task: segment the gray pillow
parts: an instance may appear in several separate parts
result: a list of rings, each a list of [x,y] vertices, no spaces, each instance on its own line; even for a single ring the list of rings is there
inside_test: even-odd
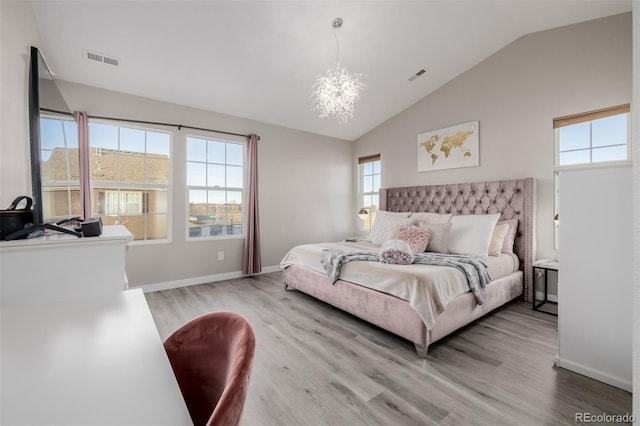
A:
[[[422,222],[418,222],[420,227],[428,229],[431,235],[426,251],[447,254],[449,253],[448,246],[449,236],[452,225],[452,223],[434,224]]]

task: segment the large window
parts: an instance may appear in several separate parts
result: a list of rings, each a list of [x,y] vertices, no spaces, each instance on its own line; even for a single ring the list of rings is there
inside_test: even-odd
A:
[[[78,139],[77,124],[72,118],[44,117],[40,121],[41,140],[42,200],[43,214],[45,219],[58,219],[81,216],[79,172]]]
[[[626,161],[630,159],[629,146],[629,104],[611,108],[554,119],[554,129],[556,144],[556,168],[560,168],[591,165],[598,165],[604,163]]]
[[[380,154],[376,155],[359,158],[359,209],[365,209],[368,213],[364,219],[359,222],[359,231],[370,231],[373,223],[375,219],[379,204],[379,198],[381,170]]]
[[[90,177],[92,192],[92,211],[94,216],[101,216],[105,225],[120,224],[126,226],[133,235],[135,240],[155,240],[168,238],[169,216],[169,191],[171,168],[170,159],[171,139],[168,133],[95,122],[91,122],[89,126],[90,162]]]
[[[244,169],[244,144],[193,137],[187,137],[187,187],[189,200],[188,225],[189,238],[216,237],[234,236],[243,235],[243,216],[242,212]]]

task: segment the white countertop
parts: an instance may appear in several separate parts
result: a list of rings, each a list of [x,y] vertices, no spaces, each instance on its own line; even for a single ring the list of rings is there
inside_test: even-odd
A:
[[[9,425],[36,424],[92,425],[97,424],[122,425],[174,425],[191,424],[191,420],[142,291],[137,289],[86,299],[69,300],[36,306],[26,306],[1,310],[0,358],[1,368],[0,423]]]
[[[134,238],[126,227],[122,225],[109,225],[103,227],[103,231],[101,235],[96,237],[84,237],[80,238],[69,234],[61,233],[53,233],[46,236],[8,241],[0,241],[0,249],[12,247],[30,247],[40,245],[78,243],[83,244],[92,243],[98,241],[115,241],[124,240],[128,243]]]
[[[531,264],[535,267],[539,267],[547,269],[555,270],[559,270],[559,261],[554,259],[540,259]]]

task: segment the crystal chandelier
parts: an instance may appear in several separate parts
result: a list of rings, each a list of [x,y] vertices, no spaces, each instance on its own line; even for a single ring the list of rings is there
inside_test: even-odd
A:
[[[359,100],[361,91],[366,88],[366,84],[361,81],[363,74],[351,73],[339,64],[339,48],[337,34],[337,29],[342,28],[343,20],[340,18],[335,18],[332,23],[336,40],[336,61],[334,65],[330,66],[326,73],[318,77],[314,83],[311,96],[314,102],[314,108],[319,114],[319,118],[335,118],[341,123],[347,123],[349,119],[353,118],[354,104]]]

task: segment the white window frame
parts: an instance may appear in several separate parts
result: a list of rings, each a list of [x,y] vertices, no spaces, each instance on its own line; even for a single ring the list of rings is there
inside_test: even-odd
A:
[[[173,179],[174,143],[173,132],[158,128],[134,125],[134,123],[126,122],[121,122],[117,120],[95,119],[89,118],[89,127],[93,123],[106,125],[142,131],[165,134],[169,136],[169,178],[167,184],[132,183],[123,183],[119,181],[94,181],[90,176],[90,190],[92,195],[101,190],[101,186],[106,185],[118,186],[117,190],[104,188],[105,196],[107,191],[116,191],[122,194],[129,192],[143,192],[151,187],[166,189],[167,193],[167,211],[166,215],[167,229],[167,238],[131,240],[130,245],[142,245],[167,244],[172,242],[172,219]],[[105,199],[105,213],[99,213],[93,210],[96,201],[92,199],[92,216],[104,215],[105,216],[114,216],[106,213],[107,208]],[[119,210],[118,216],[127,215],[127,213],[123,212],[122,195],[120,195],[118,200]],[[157,214],[142,211],[139,215],[151,216]],[[92,150],[91,137],[91,133],[89,130],[89,149]],[[145,158],[147,154],[145,140]],[[144,204],[144,196],[141,203]],[[118,147],[121,145],[118,140]],[[145,219],[145,229],[147,227]],[[117,134],[120,135],[120,129]],[[131,213],[130,215],[139,213]],[[98,189],[96,192],[96,185]]]
[[[365,220],[358,218],[358,224],[357,228],[359,233],[363,233],[370,232],[375,218],[371,220],[379,208],[380,196],[379,187],[377,191],[364,192],[364,166],[369,163],[380,162],[380,173],[373,173],[373,175],[366,175],[369,176],[379,175],[381,180],[382,171],[381,155],[377,154],[369,156],[361,157],[358,160],[358,211],[362,208],[367,209],[368,215]],[[365,196],[378,195],[378,204],[375,209],[375,210],[370,206],[365,205]]]
[[[617,166],[625,166],[631,164],[632,153],[631,140],[631,118],[629,110],[629,104],[615,107],[573,115],[568,117],[563,117],[554,119],[554,168],[556,172],[564,170],[576,170],[591,168],[599,168]],[[559,129],[565,126],[558,126],[555,123],[564,120],[569,120],[577,117],[594,115],[600,113],[606,113],[606,111],[625,108],[626,107],[628,111],[609,115],[608,116],[626,115],[627,123],[627,158],[623,160],[619,160],[599,162],[592,162],[567,165],[560,165],[560,152]],[[584,120],[580,122],[592,122],[597,119],[606,117],[607,115]],[[590,146],[589,151],[592,152],[593,148],[590,141]]]
[[[63,147],[66,151],[66,170],[67,180],[46,180],[41,177],[42,193],[43,199],[47,191],[44,189],[58,188],[67,192],[67,208],[68,214],[61,216],[46,216],[42,219],[59,219],[73,217],[71,195],[72,187],[77,187],[80,192],[80,178],[77,180],[72,180],[70,174],[70,163],[67,142],[68,138],[63,124],[62,129],[65,146]],[[75,122],[75,120],[71,117],[52,114],[44,114],[40,116],[41,119],[53,120],[61,122]],[[41,162],[41,169],[43,164],[42,157],[42,151],[51,151],[53,155],[53,150],[40,148]],[[76,144],[77,142],[77,132],[75,136]]]
[[[194,133],[185,135],[185,204],[185,216],[187,220],[185,222],[185,238],[187,242],[198,242],[202,241],[242,239],[246,239],[246,226],[243,225],[247,223],[246,209],[248,173],[247,166],[247,144],[245,140],[235,140],[228,138],[221,138],[216,136],[199,134]],[[242,167],[243,185],[241,188],[229,187],[188,185],[188,162],[195,162],[188,159],[188,145],[190,137],[192,138],[229,144],[241,145],[243,150],[243,162]],[[190,232],[189,219],[191,215],[190,210],[189,194],[190,190],[201,190],[238,191],[242,193],[241,208],[241,213],[242,233],[238,234],[213,235],[207,236],[191,237]],[[205,160],[197,163],[220,165],[222,163],[209,163]]]

